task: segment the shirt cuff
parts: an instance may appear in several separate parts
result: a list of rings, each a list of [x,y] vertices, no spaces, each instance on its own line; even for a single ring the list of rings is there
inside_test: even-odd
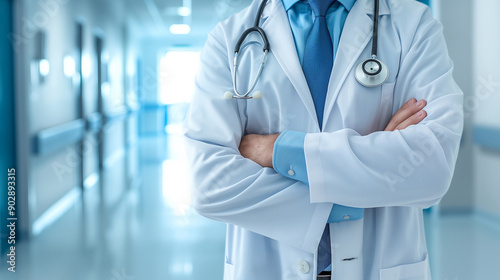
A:
[[[277,172],[285,177],[297,180],[307,185],[309,184],[308,180],[307,171],[304,148],[305,138],[306,134],[305,133],[286,130],[280,134],[274,145],[273,156],[273,166],[276,171]]]
[[[297,180],[309,186],[306,162],[305,157],[304,146],[306,134],[304,133],[287,130],[282,132],[275,142],[273,152],[273,166],[276,171],[277,172],[285,177]],[[342,205],[334,204],[328,219],[328,223],[336,223],[346,221],[358,220],[362,218],[364,213],[364,208],[359,208],[347,207]]]
[[[364,213],[364,208],[356,208],[344,206],[342,205],[334,204],[329,216],[328,221],[328,223],[336,223],[346,221],[358,220],[362,218]]]

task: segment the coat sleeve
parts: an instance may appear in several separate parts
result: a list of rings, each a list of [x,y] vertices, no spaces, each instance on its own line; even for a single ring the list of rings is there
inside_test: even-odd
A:
[[[199,214],[212,219],[236,225],[257,233],[309,252],[315,253],[332,205],[328,203],[311,204],[307,187],[296,181],[283,177],[270,168],[264,168],[252,161],[241,156],[238,149],[240,142],[245,130],[246,116],[243,108],[245,103],[255,101],[224,100],[224,92],[232,90],[232,82],[230,62],[223,38],[224,31],[219,25],[209,36],[201,55],[200,68],[196,78],[193,100],[184,125],[184,140],[190,170],[193,199],[193,206]]]
[[[422,122],[399,131],[389,132],[377,132],[364,136],[351,129],[345,129],[331,133],[307,134],[305,142],[305,150],[310,189],[311,202],[331,202],[347,206],[365,208],[399,206],[410,206],[426,208],[438,203],[447,191],[451,181],[458,152],[463,126],[463,95],[452,77],[453,63],[449,58],[440,23],[433,19],[428,9],[423,15],[413,37],[409,41],[406,54],[402,58],[394,95],[394,112],[411,98],[424,99],[429,103],[425,109],[428,115]]]

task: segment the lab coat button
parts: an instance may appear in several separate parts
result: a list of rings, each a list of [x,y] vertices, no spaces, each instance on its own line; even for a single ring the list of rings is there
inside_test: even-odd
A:
[[[288,171],[288,175],[293,176],[295,175],[295,173],[293,169],[291,169]]]
[[[345,220],[349,220],[351,217],[348,215],[346,215],[342,218]]]
[[[308,262],[304,261],[300,261],[298,265],[298,267],[299,271],[305,274],[309,273],[310,269],[310,266]]]

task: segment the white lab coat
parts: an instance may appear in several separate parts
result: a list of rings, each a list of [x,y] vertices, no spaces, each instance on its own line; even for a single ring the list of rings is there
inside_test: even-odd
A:
[[[227,232],[224,280],[240,280],[315,279],[317,248],[333,203],[348,206],[365,208],[363,220],[330,224],[333,273],[334,280],[399,279],[430,279],[422,210],[439,202],[448,189],[453,173],[463,126],[462,93],[452,78],[453,65],[448,55],[440,24],[433,19],[427,7],[413,0],[380,0],[379,57],[389,67],[390,77],[384,85],[374,88],[363,87],[354,78],[355,65],[370,57],[373,20],[373,0],[358,0],[348,15],[329,83],[322,132],[320,132],[313,102],[297,56],[292,33],[281,0],[269,0],[260,23],[271,43],[271,51],[256,89],[264,92],[261,100],[224,100],[224,92],[232,91],[233,47],[243,31],[253,24],[260,0],[254,0],[250,7],[222,22],[210,33],[201,57],[201,67],[197,77],[194,97],[185,124],[185,140],[191,170],[195,209],[202,215],[228,224]],[[287,129],[306,132],[305,151],[310,187],[285,177],[268,168],[264,168],[240,155],[238,149],[242,136],[252,133],[263,134],[279,133]],[[401,131],[382,132],[393,114],[410,98],[426,99],[428,116],[420,123]],[[240,92],[246,90],[255,77],[263,49],[252,44],[243,55],[238,75]]]

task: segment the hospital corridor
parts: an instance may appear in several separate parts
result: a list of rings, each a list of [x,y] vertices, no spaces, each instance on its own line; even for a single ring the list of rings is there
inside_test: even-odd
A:
[[[0,280],[328,280],[500,280],[500,51],[500,0],[340,0],[332,5],[344,12],[345,25],[340,38],[326,47],[336,51],[328,78],[338,83],[337,96],[323,100],[325,116],[313,112],[319,106],[312,86],[310,101],[299,89],[306,84],[309,45],[294,37],[300,28],[293,25],[294,12],[302,11],[315,1],[262,0],[0,0]],[[374,191],[340,215],[342,221],[331,222],[333,202],[324,203],[330,192],[315,190],[326,178],[315,179],[310,162],[325,167],[326,157],[316,153],[309,134],[302,139],[303,165],[307,163],[305,183],[300,163],[286,164],[283,177],[278,169],[277,146],[284,133],[270,146],[272,168],[263,168],[244,154],[238,145],[245,134],[271,135],[315,125],[318,133],[317,124],[333,134],[343,126],[351,128],[340,142],[341,155],[355,155],[353,160],[342,160],[340,176],[362,179],[364,187],[378,184],[379,168],[394,167],[394,177],[389,178],[378,203],[372,202]],[[397,110],[401,90],[413,90],[427,99],[425,116],[401,131],[428,125],[429,142],[413,145],[406,133],[382,131]],[[440,101],[453,93],[442,91],[455,88],[443,70],[429,83],[420,73],[446,66],[435,56],[423,57],[413,51],[440,49],[438,44],[428,46],[442,31],[453,66],[453,77],[463,93],[463,118],[445,128],[455,111],[460,105]],[[346,250],[334,236],[350,223],[361,230],[338,239],[358,240],[363,257],[357,273],[337,275],[336,250]],[[368,147],[355,146],[372,131],[374,135],[396,135],[406,141],[404,152],[422,146],[422,157],[398,155],[393,143],[394,156],[381,159],[368,159],[356,152],[380,149],[393,138],[370,138]],[[406,30],[388,26],[390,20],[413,20],[411,12],[422,11],[421,25],[427,13],[443,24],[427,25],[409,41],[417,46],[408,52],[407,41],[398,45],[393,39],[409,38]],[[430,193],[426,200],[401,194],[401,204],[389,202],[378,210],[368,209],[401,192],[398,185],[408,186],[405,192],[420,195],[414,187]],[[314,243],[319,251],[328,233],[329,268],[320,268],[320,251],[311,252],[306,245]],[[319,232],[287,225],[300,222],[311,212],[310,225],[328,219]],[[238,37],[253,24],[253,17],[264,21],[238,45]],[[337,10],[310,20],[314,35],[317,19],[327,22],[340,14]],[[450,172],[447,192],[432,190],[444,176]],[[319,207],[290,206],[294,197]],[[402,84],[412,77],[426,81],[412,88]],[[359,12],[364,25],[348,34]],[[278,216],[275,201],[285,203],[286,215]],[[361,170],[348,167],[364,160],[367,168]],[[438,32],[419,41],[434,25]],[[291,229],[290,238],[280,238],[284,228]],[[427,143],[442,145],[443,150],[428,149]],[[419,258],[420,263],[408,264],[407,256]],[[426,254],[408,252],[421,245]],[[384,259],[401,263],[385,268]],[[296,44],[285,47],[278,44],[295,39]],[[281,19],[288,25],[271,30]],[[364,209],[364,216],[356,217],[355,208]],[[361,259],[342,255],[342,262]],[[425,169],[430,163],[447,168]],[[340,201],[352,201],[347,195],[339,195]],[[320,278],[318,274],[332,271],[328,278]],[[299,72],[303,80],[289,79]],[[216,24],[238,13],[223,25]],[[288,66],[304,67],[304,73]],[[298,102],[291,109],[285,102]],[[238,27],[244,20],[250,26]],[[371,262],[378,272],[372,274]],[[439,111],[447,105],[451,111]],[[373,120],[363,117],[373,113]],[[337,185],[350,181],[339,179]]]

